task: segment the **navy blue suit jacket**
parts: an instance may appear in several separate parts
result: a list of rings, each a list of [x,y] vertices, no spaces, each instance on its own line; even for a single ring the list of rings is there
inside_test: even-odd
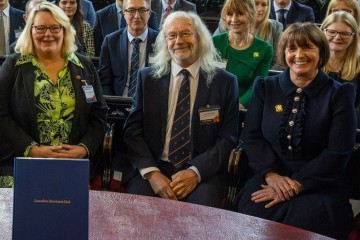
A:
[[[23,17],[24,16],[24,12],[23,11],[10,6],[9,13],[10,21],[9,40],[9,45],[10,45],[17,40],[15,33],[15,29],[17,31],[19,30],[21,32],[25,25],[25,21]]]
[[[285,22],[285,28],[286,28],[293,23],[298,22],[315,22],[315,16],[313,10],[309,7],[292,0],[291,2],[291,6],[287,14],[287,16]],[[269,18],[272,19],[277,20],[275,11],[274,7],[274,3],[272,0],[271,5],[271,9]]]
[[[191,157],[188,163],[198,169],[201,176],[202,181],[205,181],[220,171],[224,163],[228,160],[230,152],[236,143],[237,136],[238,116],[238,90],[236,76],[221,69],[213,78],[212,81],[208,86],[204,73],[200,69],[198,88],[194,104],[191,125]],[[170,78],[170,73],[164,76],[159,79],[155,78],[150,74],[151,68],[144,68],[139,70],[137,88],[133,105],[124,127],[125,132],[124,139],[127,146],[129,160],[135,169],[151,167],[156,167],[162,153],[165,141],[168,112],[168,102]],[[199,109],[208,106],[219,106],[219,113],[220,123],[200,124]]]
[[[101,50],[101,53],[99,61],[98,72],[102,86],[104,94],[109,95],[113,95],[122,96],[127,81],[128,73],[128,44],[129,42],[127,34],[127,28],[124,28],[113,33],[105,37]],[[148,55],[153,52],[153,45],[155,42],[158,32],[148,27],[148,33],[146,51],[146,59],[145,66],[148,66]]]
[[[95,12],[95,10],[91,1],[87,0],[81,0],[81,9],[83,13],[84,18],[87,22],[91,24],[92,27],[94,27],[96,17]]]
[[[196,13],[196,5],[188,1],[184,0],[177,0],[174,7],[173,11],[191,11]],[[162,5],[162,1],[160,0],[154,0],[156,1],[152,1],[152,9],[156,14],[158,18],[157,17],[158,24],[160,27],[162,12],[163,10]]]
[[[94,39],[96,56],[99,56],[103,40],[104,40],[105,36],[118,30],[119,30],[116,3],[114,3],[96,12],[96,20],[94,28]],[[156,13],[152,12],[148,21],[148,27],[157,30],[159,25],[158,24]],[[121,19],[121,24],[120,29],[127,27],[126,21],[123,16]]]

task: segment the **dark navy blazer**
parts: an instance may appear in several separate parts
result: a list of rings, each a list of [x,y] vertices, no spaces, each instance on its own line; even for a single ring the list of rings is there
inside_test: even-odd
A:
[[[94,42],[95,46],[96,56],[99,56],[103,40],[104,40],[105,36],[115,31],[119,30],[116,3],[114,3],[96,12],[96,20],[94,28]],[[157,30],[158,28],[157,18],[156,13],[152,12],[148,21],[148,27]],[[127,24],[125,19],[123,16],[121,19],[121,24],[120,29],[125,28]]]
[[[299,3],[293,0],[291,0],[291,6],[287,14],[287,16],[285,22],[285,28],[289,26],[291,24],[295,22],[307,22],[307,21],[311,22],[315,22],[315,16],[313,10],[309,7]],[[272,19],[277,20],[275,11],[274,7],[274,3],[272,0],[271,5],[271,9],[269,18]]]
[[[236,76],[223,70],[219,70],[213,79],[210,85],[207,85],[204,73],[200,69],[198,88],[192,114],[191,127],[191,157],[188,164],[197,167],[203,181],[208,179],[220,171],[224,163],[228,160],[230,152],[236,143],[237,136],[238,114],[238,90]],[[127,146],[129,159],[134,168],[156,167],[162,153],[165,141],[168,112],[168,104],[170,77],[170,73],[158,79],[150,75],[151,68],[144,68],[139,70],[137,88],[133,105],[124,127],[125,133],[124,138]],[[199,112],[199,108],[219,105],[219,111],[220,123],[200,124]]]
[[[129,42],[127,34],[127,27],[117,31],[106,36],[101,49],[101,53],[99,61],[98,72],[103,90],[103,94],[122,96],[127,81],[128,73],[128,44]],[[153,46],[155,42],[158,32],[148,27],[148,33],[146,51],[145,66],[148,66],[148,55],[153,52]]]
[[[24,16],[24,12],[11,6],[10,7],[9,12],[10,22],[9,41],[9,45],[10,45],[17,40],[16,36],[15,31],[22,31],[25,25],[25,21],[23,17]]]

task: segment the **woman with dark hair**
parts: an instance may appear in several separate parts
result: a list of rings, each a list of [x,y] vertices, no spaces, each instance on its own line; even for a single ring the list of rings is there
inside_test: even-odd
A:
[[[345,174],[345,170],[354,147],[356,126],[355,110],[354,105],[355,96],[353,84],[341,84],[330,77],[321,70],[327,63],[330,55],[328,42],[322,30],[312,23],[294,23],[285,30],[278,46],[278,62],[287,67],[280,75],[266,77],[259,77],[255,80],[253,93],[241,138],[247,155],[249,159],[249,165],[254,172],[254,176],[247,182],[238,197],[238,212],[283,223],[308,230],[338,239],[346,239],[351,229],[353,221],[353,213],[349,202]]]
[[[61,8],[69,18],[71,23],[76,30],[76,34],[83,48],[84,55],[90,57],[95,57],[94,36],[93,30],[91,25],[85,21],[82,13],[81,8],[80,0],[55,0],[55,4]]]

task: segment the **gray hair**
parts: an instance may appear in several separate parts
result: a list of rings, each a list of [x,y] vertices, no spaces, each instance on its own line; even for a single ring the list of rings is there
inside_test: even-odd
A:
[[[170,71],[170,64],[171,56],[169,51],[167,47],[167,43],[165,35],[165,31],[168,25],[178,18],[186,18],[190,19],[195,30],[197,34],[198,43],[199,47],[199,54],[198,59],[202,72],[205,73],[208,86],[214,77],[218,70],[216,62],[221,59],[213,43],[211,35],[209,31],[206,26],[201,19],[196,13],[191,12],[177,11],[178,12],[171,13],[165,20],[160,31],[155,44],[155,54],[152,74],[155,78],[159,78],[169,73]]]

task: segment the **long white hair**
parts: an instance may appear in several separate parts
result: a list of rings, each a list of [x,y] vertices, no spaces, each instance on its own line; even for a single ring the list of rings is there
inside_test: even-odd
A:
[[[159,78],[169,73],[170,71],[170,64],[171,56],[169,51],[167,47],[167,42],[165,37],[167,26],[179,18],[187,18],[191,20],[195,31],[196,29],[199,48],[199,54],[198,59],[200,66],[200,68],[205,75],[206,76],[207,84],[210,84],[213,78],[218,70],[216,62],[221,59],[216,49],[213,44],[212,38],[210,33],[206,26],[201,19],[196,13],[190,12],[178,11],[168,15],[163,24],[160,32],[156,40],[155,47],[155,52],[153,68],[152,74],[155,78]]]

